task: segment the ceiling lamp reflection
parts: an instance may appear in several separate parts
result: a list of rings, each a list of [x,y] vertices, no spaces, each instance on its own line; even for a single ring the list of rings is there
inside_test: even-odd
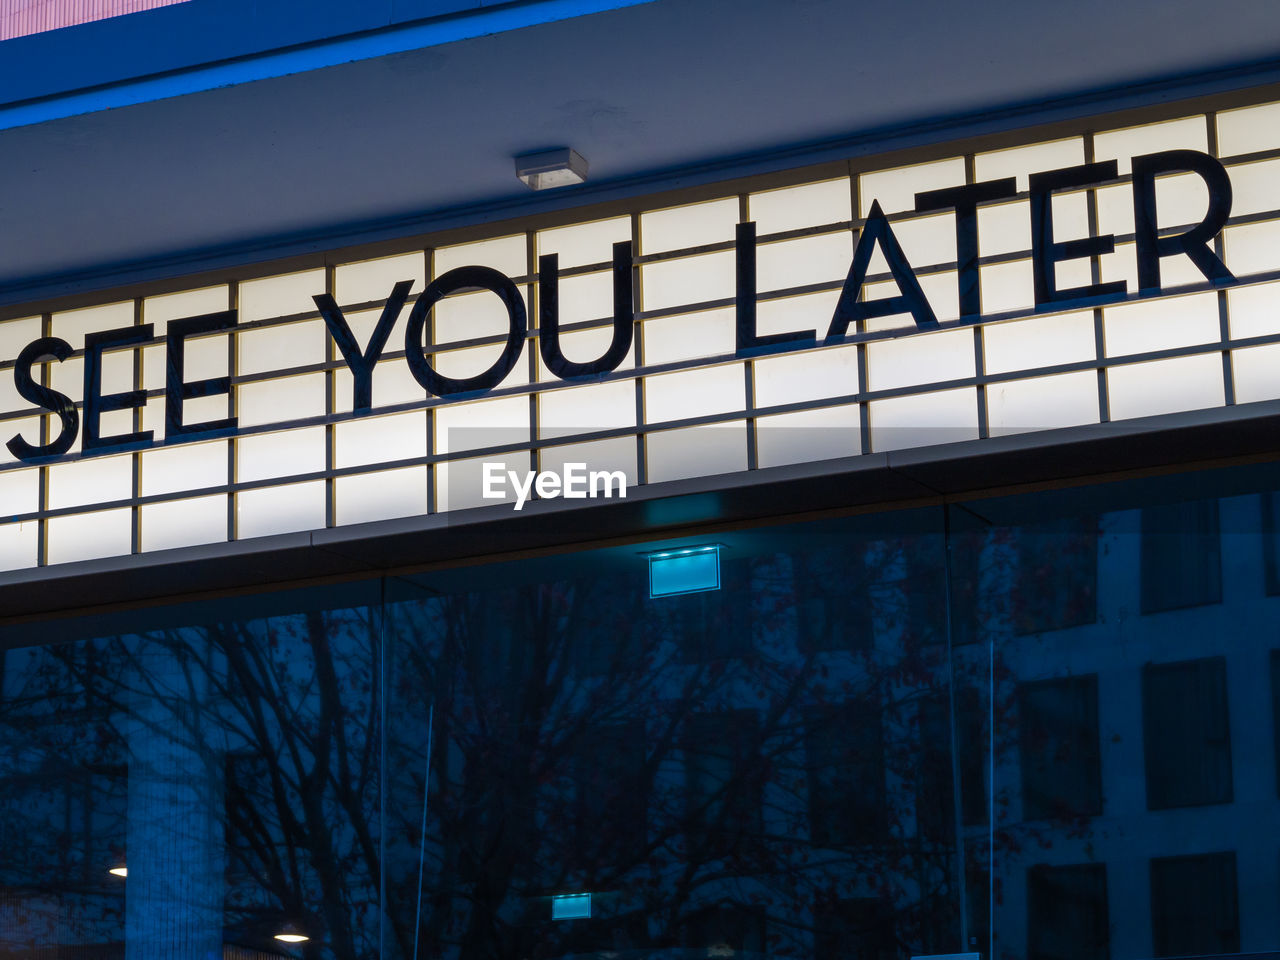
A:
[[[123,864],[113,867],[108,870],[109,874],[122,878],[126,878],[128,874],[127,867]]]
[[[296,925],[289,923],[279,932],[274,935],[274,939],[287,943],[300,943],[309,941],[310,937],[303,933]]]

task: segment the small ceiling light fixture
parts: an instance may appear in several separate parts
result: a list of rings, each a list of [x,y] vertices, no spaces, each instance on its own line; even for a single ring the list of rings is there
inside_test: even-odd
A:
[[[127,868],[124,864],[120,864],[120,865],[110,868],[108,872],[112,875],[123,878],[127,877],[128,873]]]
[[[287,923],[282,930],[274,935],[274,939],[288,943],[300,943],[309,941],[310,938],[300,930],[297,926],[292,923]]]
[[[694,545],[646,553],[649,567],[649,595],[652,600],[661,597],[716,590],[721,588],[720,565],[721,543]]]
[[[587,178],[588,162],[574,150],[565,147],[521,155],[514,158],[517,177],[533,190],[540,190],[572,185],[584,182]]]
[[[590,918],[592,914],[591,893],[586,893],[554,895],[552,899],[552,920],[558,920],[583,919]]]

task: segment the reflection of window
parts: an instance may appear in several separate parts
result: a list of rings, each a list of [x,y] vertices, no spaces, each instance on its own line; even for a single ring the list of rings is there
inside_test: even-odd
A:
[[[1262,541],[1264,564],[1265,591],[1268,596],[1280,595],[1280,522],[1280,491],[1261,494]]]
[[[921,702],[919,720],[921,741],[919,778],[917,784],[917,817],[922,836],[936,841],[949,842],[954,838],[955,817],[951,727],[949,713],[951,709],[950,698],[944,693]],[[970,685],[955,690],[957,716],[955,745],[961,790],[961,816],[964,826],[979,825],[986,822],[985,758],[987,746],[984,739],[983,708],[979,691]]]
[[[563,595],[567,603],[567,618],[566,629],[570,639],[569,648],[572,669],[582,675],[609,675],[634,671],[641,666],[644,634],[641,613],[640,594],[631,583],[595,579],[575,581]]]
[[[575,848],[580,858],[604,872],[620,871],[643,858],[646,846],[646,779],[644,775],[645,754],[642,724],[630,724],[592,727],[584,731],[574,757],[577,798],[577,841]]]
[[[872,898],[854,898],[819,904],[815,910],[815,956],[824,960],[896,960],[898,953],[892,911],[888,902]]]
[[[1153,859],[1150,864],[1151,884],[1151,913],[1155,956],[1162,957],[1237,953],[1240,949],[1237,903],[1235,852],[1218,853]]]
[[[726,957],[744,953],[764,954],[766,941],[765,914],[761,909],[737,904],[725,904],[700,910],[690,915],[684,924],[686,945],[691,948],[705,948],[707,957]]]
[[[843,706],[810,710],[806,717],[806,747],[811,841],[818,846],[840,846],[872,844],[886,840],[884,748],[880,716],[876,713]]]
[[[1148,664],[1143,670],[1143,710],[1147,797],[1149,810],[1232,801],[1232,769],[1228,720],[1225,658],[1216,657],[1165,664]]]
[[[683,661],[690,663],[701,663],[746,656],[752,652],[750,607],[751,599],[749,561],[742,559],[722,560],[721,589],[660,598],[650,601],[657,616],[665,617],[673,630]]]
[[[1087,516],[1017,527],[1017,580],[1013,590],[1015,632],[1025,634],[1068,628],[1094,622],[1096,618],[1097,540],[1097,522],[1095,517]]]
[[[1142,512],[1141,569],[1141,611],[1150,613],[1221,602],[1221,572],[1218,504],[1216,499],[1143,508]]]
[[[683,742],[686,777],[686,806],[691,847],[710,857],[730,852],[746,835],[758,835],[761,828],[762,774],[758,740],[758,721],[754,711],[744,710],[724,713],[695,715],[686,722]]]
[[[871,649],[874,627],[863,543],[855,540],[848,549],[837,551],[815,551],[794,556],[795,600],[801,650],[805,653]]]
[[[1106,960],[1109,956],[1109,929],[1105,864],[1082,864],[1067,866],[1035,866],[1028,871],[1028,960]]]
[[[1100,814],[1102,806],[1099,748],[1097,675],[1088,675],[1020,684],[1018,689],[1020,762],[1022,785],[1023,818],[1027,820]]]

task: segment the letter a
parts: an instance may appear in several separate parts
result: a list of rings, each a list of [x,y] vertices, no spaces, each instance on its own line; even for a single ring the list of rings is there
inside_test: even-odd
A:
[[[828,342],[844,336],[852,324],[857,331],[861,320],[910,312],[918,329],[935,329],[939,324],[878,202],[873,201],[870,213],[860,234],[851,265],[827,334]],[[859,300],[872,255],[878,243],[900,292],[898,296],[872,300]]]

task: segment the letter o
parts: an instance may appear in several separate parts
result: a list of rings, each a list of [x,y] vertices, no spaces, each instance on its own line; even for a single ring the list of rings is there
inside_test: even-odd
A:
[[[407,322],[405,334],[406,359],[415,378],[427,391],[437,396],[445,396],[489,390],[497,386],[511,372],[521,353],[527,324],[525,307],[517,287],[511,279],[493,268],[472,265],[453,269],[432,281],[416,302]],[[486,289],[496,294],[503,302],[508,312],[509,326],[505,348],[497,361],[482,374],[461,380],[439,374],[427,361],[423,347],[423,332],[427,315],[433,306],[446,296],[459,290],[474,287]]]

